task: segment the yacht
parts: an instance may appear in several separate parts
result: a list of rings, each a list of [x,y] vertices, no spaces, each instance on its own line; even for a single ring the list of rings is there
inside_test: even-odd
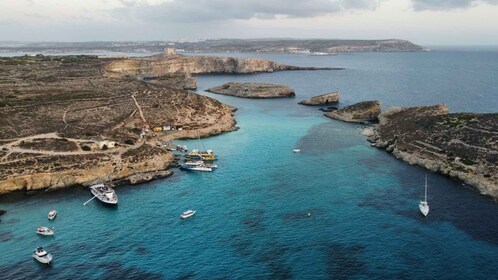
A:
[[[42,235],[46,235],[46,236],[50,235],[54,235],[54,231],[53,227],[51,228],[50,228],[43,226],[39,226],[37,229],[36,233]]]
[[[198,161],[188,161],[183,164],[188,167],[204,166],[214,169],[218,168],[217,167],[217,165],[213,163],[204,163],[204,161],[200,160],[196,160]]]
[[[192,162],[187,162],[181,165],[180,168],[181,169],[189,171],[198,171],[209,172],[213,171],[213,167],[211,167],[207,165],[202,161],[190,161]]]
[[[194,210],[188,210],[186,211],[185,211],[179,216],[183,219],[184,219],[188,218],[192,216],[197,212]]]
[[[114,190],[110,187],[103,184],[95,184],[97,185],[92,185],[90,188],[92,194],[101,201],[106,204],[115,205],[117,205],[118,201],[118,198]]]
[[[50,210],[48,214],[48,218],[49,220],[53,220],[55,219],[57,215],[57,211],[55,209],[51,209],[53,210]]]
[[[52,255],[46,251],[41,247],[38,247],[33,253],[33,258],[37,260],[39,262],[43,264],[50,264],[52,260]]]
[[[293,150],[294,153],[298,153],[302,151],[299,149],[293,149]]]

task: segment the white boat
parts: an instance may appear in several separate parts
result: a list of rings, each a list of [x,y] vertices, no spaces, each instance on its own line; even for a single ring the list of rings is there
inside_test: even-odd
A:
[[[192,216],[197,212],[194,210],[188,210],[186,211],[185,211],[179,216],[183,219],[184,219],[188,218]]]
[[[193,171],[212,172],[214,168],[207,165],[201,160],[199,161],[186,162],[179,167],[184,170]]]
[[[45,264],[50,264],[52,260],[52,255],[46,251],[41,247],[38,247],[33,253],[33,258],[37,260],[39,262]]]
[[[426,174],[425,185],[425,192],[424,201],[420,201],[419,206],[420,212],[425,216],[427,216],[429,212],[429,206],[427,200],[427,176]]]
[[[118,203],[118,198],[113,188],[110,187],[103,184],[95,184],[97,185],[92,185],[90,188],[92,194],[101,201],[106,204],[115,205]]]
[[[50,228],[43,226],[39,226],[37,229],[36,233],[42,235],[46,235],[46,236],[50,235],[54,235],[54,231],[53,227],[51,228]]]
[[[53,220],[55,219],[57,215],[57,211],[55,209],[51,209],[53,210],[50,210],[48,214],[48,218],[49,220]]]
[[[196,160],[198,161],[192,161],[186,162],[183,164],[187,167],[195,167],[204,166],[208,167],[212,169],[216,169],[217,167],[217,165],[212,163],[208,164],[201,160]]]
[[[298,149],[293,149],[293,150],[294,153],[298,153],[302,150]]]

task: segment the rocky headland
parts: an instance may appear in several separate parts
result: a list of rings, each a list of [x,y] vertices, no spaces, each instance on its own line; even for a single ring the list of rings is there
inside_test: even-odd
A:
[[[107,71],[107,66],[117,61],[113,59],[102,59],[92,56],[26,57],[0,58],[0,194],[19,190],[28,192],[44,189],[57,189],[80,185],[88,185],[97,180],[137,183],[171,175],[168,168],[174,164],[174,158],[169,152],[157,146],[162,142],[179,138],[194,138],[232,131],[236,125],[233,116],[234,108],[212,99],[182,90],[182,74],[165,76],[159,81],[147,82],[134,76],[118,76]],[[164,132],[153,132],[153,127],[176,126],[183,130]]]
[[[363,101],[343,108],[325,113],[325,117],[326,116],[330,118],[348,122],[360,123],[364,123],[366,124],[378,121],[378,117],[381,112],[381,105],[379,101]]]
[[[438,105],[434,106],[428,106],[404,108],[393,108],[379,115],[379,124],[372,129],[367,129],[364,134],[368,136],[374,147],[382,148],[408,163],[421,166],[431,171],[441,173],[461,180],[466,184],[475,188],[482,194],[498,199],[498,140],[498,114],[450,113],[445,105]]]
[[[302,105],[314,106],[318,106],[335,104],[339,103],[340,96],[340,92],[332,92],[334,93],[330,93],[324,94],[310,98],[302,101],[298,103]]]
[[[231,82],[219,86],[207,89],[206,91],[213,93],[232,96],[244,98],[262,99],[275,98],[279,98],[294,97],[295,95],[294,90],[286,86],[266,83],[239,83]]]
[[[134,58],[114,60],[106,66],[106,70],[110,75],[119,76],[135,76],[153,78],[179,73],[189,76],[203,74],[249,74],[265,72],[285,71],[296,70],[340,70],[343,68],[331,68],[301,67],[281,64],[268,60],[257,58],[244,58],[226,57],[204,56],[195,56],[173,55],[160,54],[154,56],[143,58]]]

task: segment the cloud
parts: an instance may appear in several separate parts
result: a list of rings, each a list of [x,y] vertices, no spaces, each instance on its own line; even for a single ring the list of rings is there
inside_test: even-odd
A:
[[[498,0],[412,0],[413,7],[416,11],[433,10],[440,10],[465,9],[470,7],[479,5],[485,3],[493,5],[498,5]]]
[[[151,4],[147,2],[136,2],[125,0],[121,0],[123,7],[114,9],[112,13],[114,17],[124,19],[132,19],[144,21],[169,22],[201,22],[212,21],[245,20],[256,18],[261,19],[274,19],[279,17],[292,18],[307,18],[336,13],[346,12],[353,10],[374,10],[379,4],[380,0],[235,0],[231,1],[223,0],[176,0],[155,4]]]

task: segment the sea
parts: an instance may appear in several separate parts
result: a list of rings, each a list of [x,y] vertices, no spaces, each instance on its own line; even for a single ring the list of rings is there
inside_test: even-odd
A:
[[[435,48],[430,52],[404,53],[355,53],[332,56],[311,56],[294,54],[224,53],[215,55],[265,58],[289,65],[346,68],[334,71],[295,71],[242,75],[210,75],[197,77],[197,93],[214,98],[238,108],[235,116],[239,130],[210,138],[175,142],[191,149],[204,147],[216,151],[218,169],[210,173],[189,173],[174,169],[174,176],[144,184],[118,187],[119,207],[107,207],[95,200],[83,205],[92,196],[87,189],[77,188],[28,196],[17,194],[0,196],[0,209],[8,210],[0,219],[0,279],[367,279],[498,279],[498,203],[456,180],[404,163],[385,151],[371,147],[361,133],[364,126],[327,119],[318,108],[298,105],[299,101],[320,94],[337,91],[341,93],[340,107],[366,100],[381,100],[383,110],[393,107],[446,104],[451,112],[498,112],[498,49]],[[266,82],[286,85],[295,89],[296,97],[287,99],[253,100],[206,93],[206,88],[229,82]],[[41,245],[55,257],[51,266],[41,265],[32,259],[32,251]],[[419,213],[418,204],[424,195],[424,181],[427,174],[430,214],[426,218]],[[34,231],[40,225],[55,227],[55,236],[38,236]],[[188,209],[197,210],[196,216],[182,220],[179,214]],[[54,221],[48,221],[47,214],[50,209],[57,209],[59,214]]]

